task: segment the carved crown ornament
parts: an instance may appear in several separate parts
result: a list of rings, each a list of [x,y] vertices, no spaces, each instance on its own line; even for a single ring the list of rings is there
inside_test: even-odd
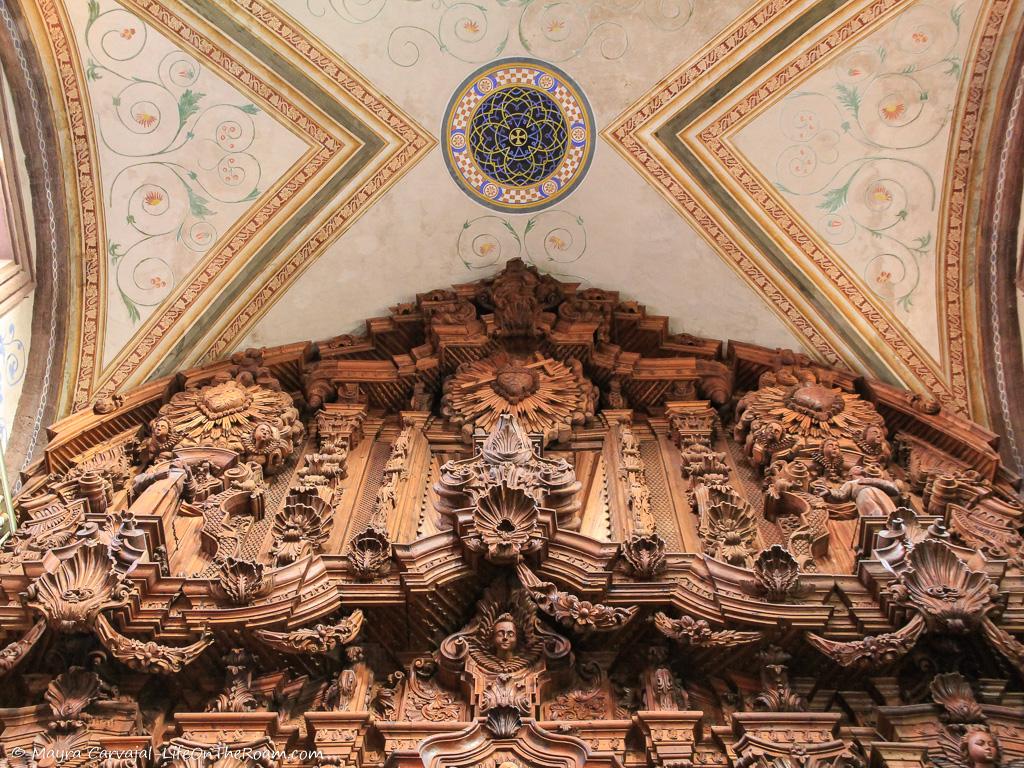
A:
[[[802,354],[669,332],[668,322],[612,291],[565,283],[521,262],[484,281],[424,292],[352,335],[245,352],[113,396],[52,426],[44,457],[27,472],[16,502],[19,527],[0,549],[0,763],[28,768],[31,748],[48,749],[69,765],[139,768],[162,766],[603,768],[644,765],[686,767],[996,768],[1024,759],[1022,578],[1024,511],[1014,476],[1002,468],[987,430],[885,384],[825,367]]]

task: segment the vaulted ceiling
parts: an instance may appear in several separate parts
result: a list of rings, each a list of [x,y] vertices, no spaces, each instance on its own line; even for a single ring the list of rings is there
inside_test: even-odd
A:
[[[976,262],[984,220],[981,178],[994,152],[987,141],[1024,3],[997,0],[476,0],[38,0],[24,5],[24,35],[36,46],[57,128],[70,232],[69,327],[60,409],[80,408],[98,396],[245,347],[336,336],[429,288],[478,280],[516,256],[566,280],[615,289],[670,319],[674,331],[790,348],[917,390],[931,390],[950,408],[988,424],[997,405],[986,392]],[[446,165],[445,109],[462,83],[486,63],[525,56],[555,65],[578,85],[593,111],[593,160],[581,183],[549,208],[521,213],[487,207],[459,186]]]

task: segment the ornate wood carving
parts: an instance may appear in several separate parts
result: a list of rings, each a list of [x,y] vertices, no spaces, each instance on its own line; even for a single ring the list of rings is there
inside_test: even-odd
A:
[[[51,764],[113,768],[199,767],[496,768],[752,768],[996,768],[1024,760],[1023,509],[1013,477],[998,462],[991,433],[888,385],[822,367],[799,353],[714,341],[669,332],[667,321],[607,290],[577,288],[515,261],[490,279],[424,293],[367,322],[364,334],[245,352],[114,396],[53,426],[45,456],[27,472],[16,504],[20,528],[0,549],[0,764],[30,768],[32,748],[59,756]]]

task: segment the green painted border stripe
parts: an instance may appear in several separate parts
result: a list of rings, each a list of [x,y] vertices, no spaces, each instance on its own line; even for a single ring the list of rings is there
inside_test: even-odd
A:
[[[220,6],[205,0],[181,0],[185,4],[241,46],[363,142],[362,146],[330,180],[275,232],[220,292],[196,321],[160,362],[148,378],[153,379],[172,374],[179,369],[187,354],[193,351],[215,319],[222,317],[245,290],[258,281],[263,271],[283,249],[284,245],[324,210],[350,180],[357,176],[387,144],[321,87],[273,50],[260,38],[226,14]]]
[[[683,167],[697,180],[701,187],[733,221],[750,240],[756,244],[780,273],[801,292],[818,313],[872,371],[890,383],[902,384],[887,364],[859,334],[853,333],[847,324],[837,325],[830,302],[824,301],[811,282],[793,263],[750,215],[736,205],[735,200],[681,141],[678,136],[699,117],[806,32],[846,4],[847,0],[822,0],[748,56],[720,81],[657,130],[654,135]]]

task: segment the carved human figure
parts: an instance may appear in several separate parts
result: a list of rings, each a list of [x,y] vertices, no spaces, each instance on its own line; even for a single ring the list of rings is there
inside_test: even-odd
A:
[[[985,727],[976,727],[968,730],[963,736],[961,742],[961,751],[965,764],[971,768],[989,768],[1000,765],[1001,751],[995,736]]]
[[[895,501],[901,494],[901,490],[895,482],[881,477],[876,466],[872,465],[867,468],[860,466],[854,467],[851,471],[851,478],[836,489],[823,486],[818,488],[820,495],[827,500],[839,502],[853,501],[860,516],[871,517],[887,517],[896,510],[897,505]]]
[[[427,391],[425,383],[421,381],[417,381],[414,385],[412,395],[410,399],[410,408],[414,411],[431,411],[433,404],[433,394]]]
[[[622,391],[622,384],[621,379],[617,376],[613,376],[609,382],[609,391],[606,396],[606,406],[612,409],[624,409],[629,406]]]
[[[351,382],[346,382],[339,385],[337,392],[338,398],[338,402],[353,404],[363,404],[368,402],[368,396],[363,392],[359,383]]]
[[[173,457],[172,451],[176,443],[175,431],[170,420],[163,416],[157,416],[149,424],[149,436],[144,439],[140,447],[140,462],[144,466],[151,462],[167,460]]]
[[[883,466],[887,465],[892,455],[892,449],[886,438],[883,428],[875,424],[869,424],[864,429],[857,442],[866,460]]]
[[[268,422],[260,422],[255,426],[250,434],[243,439],[243,446],[254,461],[260,465],[266,474],[271,474],[280,469],[284,461],[284,454],[283,445],[278,430]]]
[[[792,457],[797,441],[792,435],[788,435],[782,424],[776,421],[767,421],[752,430],[748,437],[749,453],[754,463],[760,467],[767,466],[776,460],[782,459],[787,460]]]
[[[503,661],[509,661],[514,657],[518,644],[518,630],[511,614],[505,613],[498,617],[494,624],[492,634],[492,648],[496,657]]]
[[[839,441],[833,438],[826,438],[821,444],[819,449],[814,458],[819,474],[829,479],[837,480],[844,477],[846,465],[844,455]]]

